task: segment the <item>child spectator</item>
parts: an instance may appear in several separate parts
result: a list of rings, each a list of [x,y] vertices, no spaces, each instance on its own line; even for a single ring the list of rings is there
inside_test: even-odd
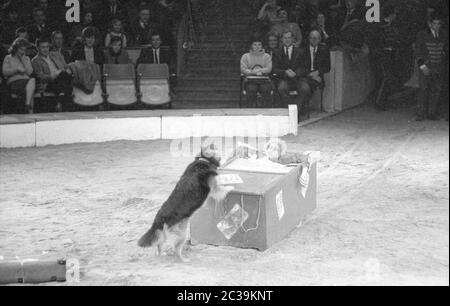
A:
[[[111,25],[110,32],[106,35],[105,40],[105,47],[109,47],[113,38],[115,37],[119,38],[122,42],[122,48],[126,48],[127,46],[127,38],[125,34],[124,34],[122,21],[118,19],[114,19],[111,23]]]
[[[108,49],[105,53],[105,64],[130,64],[131,62],[128,53],[124,50],[122,45],[123,43],[122,39],[119,37],[115,36],[111,38],[111,41],[108,47]]]

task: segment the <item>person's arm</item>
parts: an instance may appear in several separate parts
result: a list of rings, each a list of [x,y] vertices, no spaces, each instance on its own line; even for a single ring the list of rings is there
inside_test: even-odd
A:
[[[128,44],[127,36],[125,35],[123,35],[123,48],[127,48]]]
[[[250,68],[248,64],[247,55],[248,54],[246,54],[242,56],[241,61],[241,73],[246,76],[252,75],[253,74],[251,69]]]
[[[300,50],[300,53],[298,57],[297,67],[294,71],[297,77],[303,77],[308,75],[309,73],[309,72],[306,66],[306,52],[303,52],[301,48]]]
[[[272,62],[272,72],[278,76],[278,77],[283,78],[286,76],[285,70],[281,69],[281,60],[277,52],[275,52],[273,53]]]
[[[16,68],[13,64],[12,59],[10,56],[6,56],[3,62],[2,69],[4,77],[8,78],[19,73],[20,73],[20,71],[17,66]]]
[[[111,41],[111,37],[110,33],[108,33],[105,38],[105,43],[104,41],[105,47],[109,47]]]
[[[35,58],[34,60],[33,58],[32,64],[34,71],[38,79],[42,82],[47,83],[51,81],[52,79],[51,75],[44,72],[43,66],[39,63],[39,59]]]
[[[261,70],[262,73],[266,75],[270,74],[272,71],[273,66],[272,61],[272,59],[270,55],[266,54],[265,57],[265,64],[263,68]]]
[[[259,12],[257,16],[257,19],[260,21],[264,21],[262,20],[266,19],[267,15],[267,11],[266,10],[268,5],[269,5],[267,1],[262,7]]]
[[[28,56],[24,56],[22,59],[22,63],[24,64],[25,69],[25,73],[29,76],[31,76],[32,75],[34,70],[33,69],[30,58]]]
[[[300,28],[297,24],[294,24],[294,32],[296,36],[296,44],[295,44],[298,49],[300,47],[303,40],[303,37],[302,32]]]

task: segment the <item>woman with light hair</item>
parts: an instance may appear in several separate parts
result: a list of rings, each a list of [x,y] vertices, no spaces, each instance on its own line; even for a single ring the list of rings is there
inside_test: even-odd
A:
[[[2,69],[3,75],[6,79],[6,83],[8,86],[11,93],[21,97],[25,97],[25,105],[29,113],[33,113],[34,103],[34,97],[36,86],[35,78],[32,77],[33,73],[33,69],[30,58],[26,54],[29,44],[27,40],[18,37],[13,43],[9,50],[9,54],[4,58]]]

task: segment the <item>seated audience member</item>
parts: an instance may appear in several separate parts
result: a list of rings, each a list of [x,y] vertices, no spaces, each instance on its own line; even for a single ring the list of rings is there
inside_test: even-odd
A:
[[[330,52],[327,46],[321,43],[322,38],[320,32],[317,30],[312,30],[309,36],[309,43],[306,49],[306,67],[307,69],[304,75],[301,75],[301,83],[299,95],[303,105],[307,107],[314,92],[321,86],[325,86],[324,75],[331,71],[331,61]]]
[[[99,25],[102,31],[107,31],[110,25],[111,21],[115,19],[125,21],[127,20],[127,15],[126,8],[121,1],[117,0],[103,0],[104,3],[102,12],[96,17],[98,17]]]
[[[295,91],[299,92],[303,91],[304,82],[300,82],[300,77],[304,75],[307,71],[306,64],[304,49],[296,48],[294,44],[294,38],[292,32],[287,32],[282,34],[282,44],[281,48],[275,51],[273,55],[273,72],[277,81],[278,92],[280,96],[283,107],[289,104],[289,91]],[[298,106],[302,106],[305,98],[300,96],[297,102]],[[309,85],[307,84],[306,90],[310,90]]]
[[[137,61],[137,64],[168,64],[171,72],[172,73],[174,69],[173,63],[172,56],[170,49],[161,49],[162,42],[160,34],[156,33],[151,36],[151,42],[152,46],[149,48],[143,49],[140,56]]]
[[[26,55],[31,58],[33,58],[37,53],[36,47],[35,44],[30,42],[29,40],[29,36],[27,31],[26,28],[22,27],[21,27],[17,29],[15,34],[17,40],[18,38],[26,40],[28,43],[28,45]]]
[[[83,38],[82,36],[83,30],[89,27],[93,32],[94,30],[94,35],[96,39],[96,45],[99,45],[101,42],[101,34],[97,27],[94,26],[94,16],[93,12],[87,11],[84,15],[82,19],[82,22],[73,26],[69,36],[70,38],[70,45],[73,47],[81,46],[83,43]]]
[[[29,113],[33,113],[34,101],[34,96],[36,85],[35,79],[33,77],[33,67],[30,59],[26,54],[27,48],[29,44],[25,39],[17,38],[13,43],[9,50],[9,55],[6,56],[3,62],[2,69],[3,78],[6,78],[6,83],[11,93],[25,97],[25,105]]]
[[[139,9],[139,19],[132,24],[130,28],[130,33],[133,35],[132,39],[134,46],[146,46],[150,45],[151,41],[151,34],[155,31],[154,26],[150,23],[150,19],[151,15],[149,7],[144,6]]]
[[[123,29],[122,21],[118,19],[114,19],[111,23],[110,32],[106,35],[105,40],[105,47],[109,47],[111,42],[112,38],[117,37],[122,41],[122,47],[125,48],[127,47],[127,37],[124,32]]]
[[[260,28],[258,31],[260,35],[264,35],[269,32],[272,27],[278,22],[279,22],[278,17],[278,10],[282,8],[278,5],[278,4],[277,0],[267,0],[261,8],[257,16],[258,21],[261,23]]]
[[[6,51],[12,43],[16,38],[15,33],[18,28],[20,28],[21,24],[19,20],[19,16],[18,11],[14,6],[11,6],[5,10],[6,19],[2,22],[1,27],[1,31],[0,40],[1,44]]]
[[[327,46],[331,46],[335,44],[336,44],[336,34],[332,28],[329,28],[327,22],[326,17],[324,13],[319,13],[316,18],[312,23],[311,25],[311,29],[319,31],[321,35],[322,39],[322,43],[326,44]]]
[[[29,36],[29,38],[30,42],[35,43],[35,42],[38,38],[45,37],[50,37],[52,31],[50,27],[47,22],[48,22],[47,18],[46,13],[42,8],[38,7],[33,10],[33,17],[34,23],[30,25],[27,29]]]
[[[249,53],[244,54],[241,59],[241,73],[245,76],[244,85],[247,95],[248,107],[257,107],[257,93],[259,92],[263,98],[263,106],[266,107],[272,106],[270,102],[271,98],[272,84],[268,76],[272,71],[272,59],[270,55],[266,53],[263,47],[262,41],[258,39],[254,39]],[[251,77],[268,77],[265,79],[259,79],[257,78],[251,79]]]
[[[50,52],[50,42],[47,38],[37,39],[38,54],[32,61],[33,69],[39,81],[43,91],[52,92],[58,95],[64,94],[64,99],[60,100],[58,96],[57,107],[57,111],[63,111],[63,105],[67,107],[72,91],[72,73],[61,54]]]
[[[279,39],[277,35],[272,33],[269,33],[267,37],[267,46],[265,51],[272,57],[273,56],[273,52],[279,48]]]
[[[94,28],[88,27],[83,30],[82,35],[82,45],[73,50],[71,59],[71,63],[77,60],[82,61],[87,61],[91,63],[95,63],[101,67],[105,63],[104,57],[104,53],[101,49],[96,46],[96,38],[95,34],[96,32]]]
[[[364,19],[365,15],[365,11],[364,6],[363,7],[359,1],[360,0],[345,0],[345,6],[342,6],[339,15],[339,19],[340,29],[341,31],[351,24],[358,21],[362,21]]]
[[[57,53],[61,56],[63,57],[66,62],[66,63],[70,62],[70,55],[69,50],[67,50],[64,46],[64,36],[62,32],[60,31],[54,31],[52,34],[52,45],[51,52],[53,53]]]
[[[290,23],[289,20],[288,12],[284,9],[280,9],[278,12],[278,22],[273,25],[271,29],[271,33],[274,33],[279,36],[288,31],[292,33],[293,33],[295,42],[294,41],[295,47],[299,48],[303,40],[302,33],[299,27],[296,23]]]
[[[123,40],[119,37],[112,37],[108,50],[105,53],[105,64],[130,64],[131,62],[128,53],[127,53],[125,49],[124,51],[122,46]]]

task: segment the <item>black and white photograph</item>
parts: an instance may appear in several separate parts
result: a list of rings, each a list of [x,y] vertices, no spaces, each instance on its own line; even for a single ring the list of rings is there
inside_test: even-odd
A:
[[[0,287],[113,287],[168,287],[167,300],[178,304],[257,303],[280,301],[282,287],[332,287],[449,286],[449,9],[447,0],[0,0]]]

